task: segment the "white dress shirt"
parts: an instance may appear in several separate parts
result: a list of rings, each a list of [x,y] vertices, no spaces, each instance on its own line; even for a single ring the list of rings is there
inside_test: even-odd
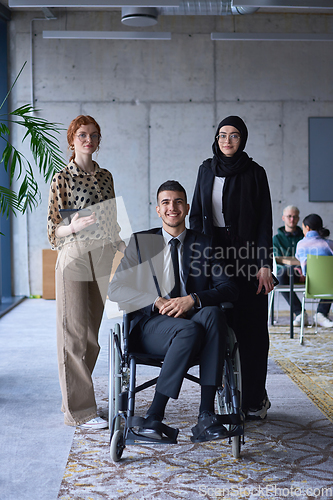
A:
[[[224,177],[219,177],[215,176],[212,192],[212,208],[213,222],[214,226],[221,227],[225,227],[225,222],[223,212],[223,207],[222,203],[223,195],[223,190],[225,179]]]
[[[174,238],[162,228],[162,233],[164,240],[165,244],[164,249],[164,263],[163,282],[161,288],[161,292],[163,297],[170,298],[170,293],[174,286],[174,282],[173,263],[172,265],[170,246],[169,241]],[[179,268],[180,278],[180,288],[181,296],[186,296],[187,294],[185,286],[183,267],[183,259],[184,241],[186,234],[186,228],[177,238],[180,242],[177,247],[178,253]]]

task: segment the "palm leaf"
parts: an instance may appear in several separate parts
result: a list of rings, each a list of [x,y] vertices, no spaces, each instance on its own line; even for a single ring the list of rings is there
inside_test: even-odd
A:
[[[0,123],[0,133],[1,137],[3,135],[9,135],[10,133],[9,129],[8,128],[4,123]]]
[[[61,129],[59,128],[60,124],[49,122],[43,119],[31,115],[31,113],[39,111],[29,105],[25,105],[10,113],[10,115],[19,117],[23,120],[12,120],[17,124],[24,127],[26,131],[22,141],[23,143],[28,137],[30,140],[30,150],[41,174],[43,174],[46,182],[53,176],[55,172],[60,170],[66,165],[63,160],[61,151],[58,145],[58,141],[55,134],[59,134]]]
[[[65,165],[58,143],[58,136],[62,129],[61,124],[50,122],[34,115],[40,111],[29,104],[26,104],[9,113],[7,121],[12,127],[19,126],[23,127],[25,131],[22,141],[29,141],[29,147],[39,173],[43,175],[45,182],[49,182],[55,172],[61,170]],[[34,170],[28,159],[13,146],[7,138],[10,133],[8,126],[0,121],[0,138],[6,142],[1,161],[9,175],[10,188],[0,187],[0,214],[8,216],[11,211],[16,215],[16,211],[23,213],[36,207],[41,198],[37,182],[34,176]],[[11,187],[14,180],[20,181],[17,194]],[[11,87],[0,107],[2,107],[23,69],[24,65],[14,83]]]
[[[13,191],[12,190],[2,186],[0,186],[0,213],[2,213],[8,217],[11,210],[16,216],[16,211],[22,211],[22,208],[18,200],[17,194]]]
[[[34,177],[34,173],[31,164],[26,157],[10,144],[7,143],[3,156],[3,161],[7,170],[9,163],[10,165],[10,185],[12,185],[15,173],[17,179],[23,178],[20,183],[18,193],[11,191],[14,195],[13,200],[17,200],[17,205],[13,206],[13,212],[15,212],[15,208],[23,213],[25,213],[27,209],[31,210],[37,206],[41,198],[37,182]],[[3,207],[0,202],[0,213],[5,214]],[[12,200],[9,196],[7,200],[11,206]],[[8,217],[8,212],[6,214]]]
[[[32,165],[28,164],[26,173],[24,178],[21,184],[18,195],[18,202],[22,207],[25,212],[28,208],[31,210],[36,207],[41,198],[37,183],[34,177],[33,171],[31,166]]]

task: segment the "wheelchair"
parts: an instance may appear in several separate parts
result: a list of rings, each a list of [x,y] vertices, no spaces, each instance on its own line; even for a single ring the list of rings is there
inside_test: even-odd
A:
[[[122,328],[118,322],[110,332],[109,343],[109,372],[108,376],[109,386],[109,403],[108,414],[110,433],[110,455],[113,462],[118,462],[121,458],[126,445],[142,444],[142,442],[158,444],[157,441],[141,435],[135,431],[139,417],[134,416],[136,394],[156,384],[158,376],[136,387],[136,365],[143,365],[161,367],[163,362],[163,357],[130,350],[129,328],[130,320],[130,314],[124,314]],[[240,458],[241,446],[244,442],[244,415],[241,409],[241,370],[238,344],[233,330],[228,326],[227,345],[222,382],[222,386],[217,389],[216,398],[217,414],[221,415],[220,419],[227,429],[229,442],[232,446],[232,453],[235,458]],[[177,434],[167,434],[158,442],[162,444],[177,444]],[[185,378],[199,385],[199,378],[187,372]],[[225,310],[232,308],[232,303],[225,303],[220,306]]]

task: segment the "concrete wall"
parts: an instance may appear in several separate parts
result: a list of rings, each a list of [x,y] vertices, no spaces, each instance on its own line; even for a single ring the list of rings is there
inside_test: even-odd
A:
[[[56,13],[59,19],[52,21],[30,21],[37,14],[14,13],[10,26],[10,56],[12,81],[26,59],[32,67],[34,104],[42,110],[41,115],[49,120],[63,123],[66,129],[72,118],[81,113],[90,114],[98,120],[102,128],[103,139],[97,161],[113,173],[117,195],[123,198],[132,228],[138,230],[159,225],[155,210],[155,193],[159,184],[169,178],[178,179],[186,188],[191,199],[198,167],[205,158],[209,157],[217,123],[228,114],[239,114],[250,128],[246,152],[266,169],[271,187],[274,215],[274,232],[280,224],[282,207],[291,203],[299,206],[302,217],[312,212],[321,214],[326,225],[333,231],[333,203],[308,203],[308,118],[312,116],[333,116],[333,42],[212,42],[209,34],[214,31],[269,32],[333,32],[333,15],[283,14],[257,13],[251,16],[225,17],[160,17],[156,31],[172,31],[172,41],[129,41],[47,40],[42,38],[42,30],[122,30],[119,12],[81,12]],[[40,183],[42,200],[36,212],[13,220],[14,248],[14,294],[40,294],[42,289],[41,249],[49,247],[46,232],[48,186]],[[29,102],[32,94],[30,73],[28,65],[13,92],[12,107]],[[62,149],[68,159],[65,130],[60,139]]]

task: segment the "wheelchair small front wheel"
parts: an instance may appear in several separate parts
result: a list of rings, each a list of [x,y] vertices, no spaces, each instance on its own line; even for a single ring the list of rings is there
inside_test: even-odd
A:
[[[235,459],[240,457],[241,445],[241,436],[237,435],[238,436],[234,436],[231,438],[232,444],[232,453]]]
[[[114,462],[118,462],[121,458],[124,448],[125,448],[124,443],[123,432],[120,430],[116,430],[111,440],[110,449],[110,454],[111,458]]]

